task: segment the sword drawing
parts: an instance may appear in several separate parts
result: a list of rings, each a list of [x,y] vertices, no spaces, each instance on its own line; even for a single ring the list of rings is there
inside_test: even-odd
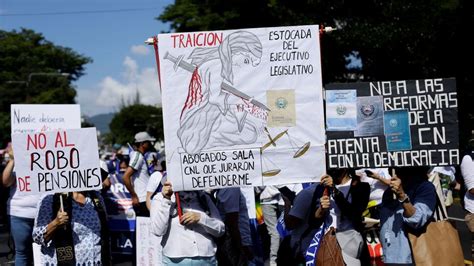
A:
[[[236,88],[229,84],[222,82],[221,89],[226,92],[248,101],[254,105],[264,110],[269,111],[271,110],[267,106],[250,96],[242,92]],[[176,72],[179,67],[187,71],[193,73],[197,66],[187,62],[183,60],[183,55],[176,57],[166,52],[163,58],[170,61],[174,64],[174,69]]]

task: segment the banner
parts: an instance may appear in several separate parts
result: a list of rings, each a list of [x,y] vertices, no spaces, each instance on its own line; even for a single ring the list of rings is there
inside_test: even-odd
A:
[[[111,184],[109,189],[103,193],[105,203],[107,211],[109,231],[112,245],[111,250],[113,254],[119,254],[132,255],[134,248],[132,239],[135,239],[135,214],[132,203],[131,196],[124,184],[122,178],[123,174],[120,170],[118,158],[114,161],[109,162],[109,177]]]
[[[24,158],[20,160],[15,160],[15,168],[17,180],[18,191],[28,193],[51,193],[76,191],[99,190],[102,188],[102,183],[99,160],[96,128],[85,128],[83,129],[76,129],[52,131],[46,132],[13,134],[12,137],[15,158]]]
[[[455,79],[451,78],[445,79],[432,79],[388,81],[336,84],[329,84],[326,88],[326,95],[331,95],[337,92],[346,92],[340,95],[351,95],[355,93],[357,97],[354,101],[349,97],[344,98],[349,100],[335,101],[333,96],[327,98],[326,113],[347,116],[346,112],[357,106],[357,124],[355,129],[349,129],[337,127],[327,119],[327,159],[329,168],[380,168],[394,166],[445,166],[459,164],[457,96]]]
[[[63,129],[81,128],[81,124],[80,105],[76,104],[11,104],[11,134],[20,133],[40,132]]]
[[[159,69],[162,93],[164,129],[166,143],[167,167],[174,191],[241,186],[254,186],[309,182],[317,181],[325,169],[324,144],[325,140],[318,26],[295,26],[290,27],[246,29],[218,31],[162,34],[158,35]]]

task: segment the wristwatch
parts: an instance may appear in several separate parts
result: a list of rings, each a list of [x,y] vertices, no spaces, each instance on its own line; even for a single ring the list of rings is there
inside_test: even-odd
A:
[[[407,194],[405,194],[405,196],[403,200],[398,199],[399,202],[403,204],[404,203],[409,203],[410,201],[410,200]]]

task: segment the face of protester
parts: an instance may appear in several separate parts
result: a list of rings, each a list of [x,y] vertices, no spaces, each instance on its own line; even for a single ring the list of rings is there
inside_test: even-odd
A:
[[[347,170],[345,169],[328,169],[327,173],[333,178],[335,184],[340,184],[342,180],[347,174]]]
[[[128,165],[125,161],[121,161],[119,166],[120,170],[120,172],[125,172],[128,167]]]
[[[142,142],[140,145],[140,146],[144,153],[145,152],[150,151],[153,146],[153,143],[150,141],[144,141],[146,142]]]

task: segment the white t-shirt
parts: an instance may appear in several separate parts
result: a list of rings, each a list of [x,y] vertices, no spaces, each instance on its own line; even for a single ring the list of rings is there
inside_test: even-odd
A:
[[[16,183],[10,187],[10,195],[7,204],[7,214],[18,217],[34,219],[37,213],[37,203],[39,202],[42,195],[41,193],[21,193],[17,191]],[[13,172],[14,178],[16,178],[14,173]]]
[[[146,202],[146,190],[148,182],[150,177],[148,171],[148,167],[143,155],[139,152],[132,152],[130,156],[130,161],[129,166],[133,168],[135,171],[132,177],[134,189],[138,197],[140,202]]]
[[[470,189],[474,188],[474,162],[472,159],[469,155],[465,155],[462,160],[461,165],[461,171],[467,191],[466,192],[464,200],[465,200],[465,209],[471,213],[474,213],[474,195],[471,195],[469,192]]]

